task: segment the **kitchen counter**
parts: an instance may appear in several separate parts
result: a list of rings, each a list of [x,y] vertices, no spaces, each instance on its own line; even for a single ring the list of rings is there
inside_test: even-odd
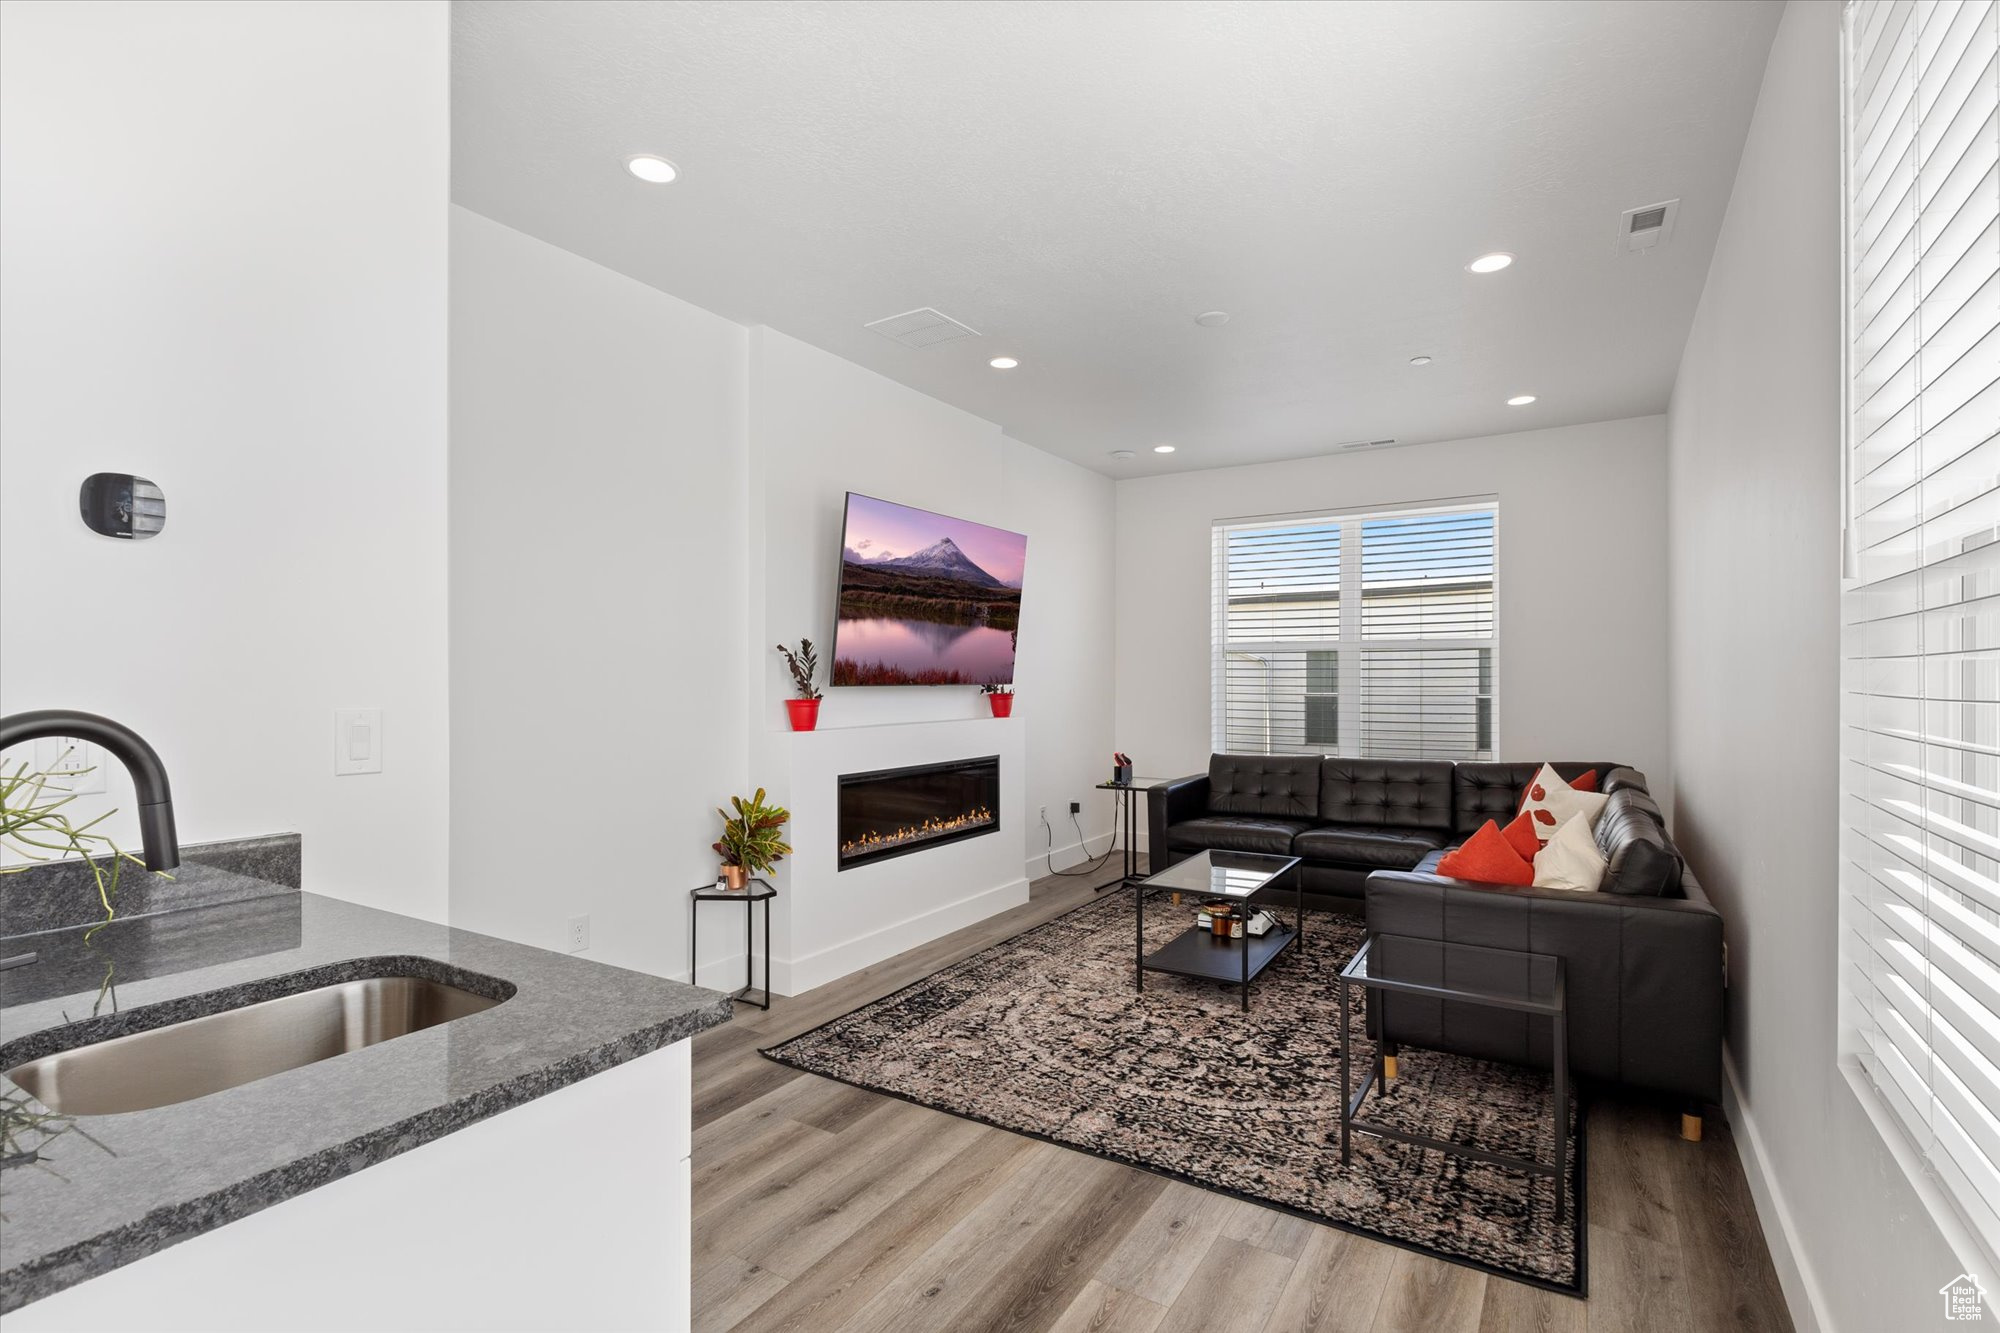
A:
[[[0,1112],[7,1116],[6,1152],[34,1151],[40,1160],[0,1167],[0,1314],[12,1310],[728,1021],[731,1001],[708,990],[295,890],[115,922],[90,935],[80,928],[12,937],[0,952],[38,951],[38,962],[0,975],[0,1069],[66,1048],[359,976],[422,975],[474,990],[511,994],[491,1009],[191,1101],[144,1111],[89,1117],[52,1117],[19,1087],[0,1077]]]

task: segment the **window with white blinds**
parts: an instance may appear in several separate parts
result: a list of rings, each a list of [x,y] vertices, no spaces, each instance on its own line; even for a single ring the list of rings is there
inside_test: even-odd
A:
[[[2000,123],[2000,8],[1991,0],[1929,2],[1862,0],[1846,9],[1844,50],[1847,421],[1843,455],[1847,520],[1842,622],[1842,1007],[1844,1052],[1859,1063],[1917,1155],[1990,1252],[2000,1252],[2000,891]]]
[[[1364,514],[1221,522],[1214,527],[1213,742],[1216,751],[1445,759],[1492,758],[1494,745],[1495,563],[1496,510],[1491,503]]]

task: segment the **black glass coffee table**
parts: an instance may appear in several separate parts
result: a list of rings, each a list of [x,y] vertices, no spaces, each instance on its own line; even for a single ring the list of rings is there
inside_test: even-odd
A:
[[[1376,1044],[1376,1058],[1357,1091],[1350,1093],[1349,1041],[1342,1040],[1340,1149],[1343,1166],[1349,1160],[1351,1132],[1358,1131],[1555,1178],[1557,1220],[1565,1217],[1569,1092],[1565,978],[1562,958],[1558,956],[1373,932],[1341,972],[1338,987],[1342,1034],[1350,1033],[1350,987],[1478,1006],[1548,1018],[1551,1024],[1553,1163],[1420,1135],[1360,1116],[1369,1089],[1386,1090],[1393,1025],[1383,1020]]]
[[[1204,850],[1136,883],[1137,989],[1144,992],[1146,972],[1153,971],[1240,985],[1242,1011],[1248,1012],[1251,982],[1286,949],[1303,944],[1303,878],[1297,875],[1298,857]],[[1195,924],[1149,955],[1144,948],[1145,904],[1149,894],[1161,889],[1244,902],[1289,872],[1293,874],[1295,891],[1295,923],[1289,928],[1277,922],[1262,936],[1251,935],[1247,920],[1241,938],[1218,936]]]

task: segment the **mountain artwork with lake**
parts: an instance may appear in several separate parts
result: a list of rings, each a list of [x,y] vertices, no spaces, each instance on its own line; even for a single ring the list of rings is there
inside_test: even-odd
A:
[[[852,493],[848,495],[832,673],[833,685],[979,685],[1012,683],[1026,539],[1024,535]]]

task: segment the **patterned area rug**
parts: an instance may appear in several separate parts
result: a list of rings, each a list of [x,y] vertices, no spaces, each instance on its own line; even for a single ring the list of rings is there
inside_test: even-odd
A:
[[[1307,912],[1304,950],[1290,950],[1255,983],[1250,1014],[1241,1013],[1236,988],[1149,972],[1143,996],[1134,987],[1134,916],[1130,894],[1111,893],[762,1053],[782,1064],[1155,1172],[1506,1277],[1581,1296],[1585,1289],[1582,1118],[1572,1105],[1568,1212],[1557,1222],[1553,1179],[1356,1133],[1351,1165],[1340,1166],[1338,1143],[1340,1026],[1335,977],[1362,941],[1362,926],[1350,916]],[[1370,1100],[1367,1115],[1406,1130],[1542,1161],[1553,1160],[1547,1073],[1404,1047],[1392,1092]],[[1159,948],[1192,921],[1158,894],[1147,906],[1147,950]],[[1357,1082],[1374,1051],[1361,1026],[1358,991],[1352,1040]]]

